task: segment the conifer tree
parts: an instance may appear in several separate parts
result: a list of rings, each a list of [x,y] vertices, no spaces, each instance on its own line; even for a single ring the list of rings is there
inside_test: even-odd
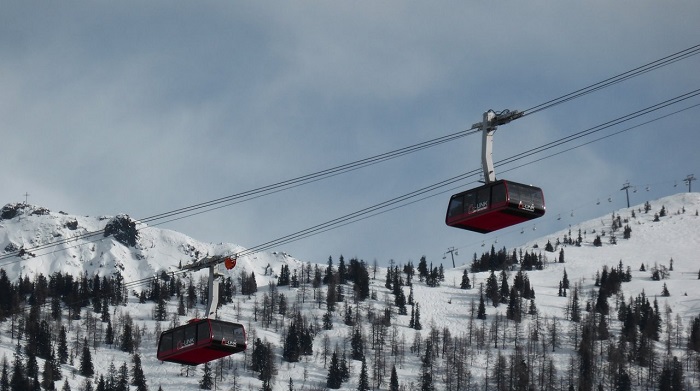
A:
[[[203,376],[199,383],[200,389],[209,390],[211,390],[213,386],[213,381],[212,377],[211,368],[208,361],[204,364],[203,371]]]
[[[60,368],[58,368],[52,353],[49,359],[45,360],[42,372],[42,377],[41,386],[46,390],[54,390],[55,386],[54,382],[57,380],[60,380]],[[2,390],[1,386],[0,390]]]
[[[342,384],[342,375],[338,359],[337,353],[334,351],[332,355],[330,364],[329,368],[329,372],[327,377],[326,386],[331,389],[339,389]]]
[[[499,294],[500,302],[502,304],[507,304],[509,300],[510,286],[509,288],[508,279],[505,270],[501,270],[500,276],[501,282]]]
[[[392,368],[390,380],[389,390],[392,391],[399,391],[399,385],[397,373],[395,365],[393,365]]]
[[[101,374],[97,383],[96,390],[97,391],[107,391],[106,386],[105,380],[103,375]]]
[[[360,327],[354,327],[353,334],[351,340],[351,359],[361,361],[365,360],[364,349],[364,341],[360,331]]]
[[[66,364],[68,361],[68,356],[69,356],[68,352],[66,332],[65,326],[61,326],[59,334],[58,347],[58,360],[60,364]]]
[[[670,295],[670,293],[667,287],[666,283],[664,283],[663,286],[662,292],[662,296],[667,297],[671,296]]]
[[[128,314],[125,317],[124,324],[120,341],[120,348],[123,352],[132,353],[134,352],[133,326],[133,321]]]
[[[8,371],[8,364],[6,356],[3,356],[2,365],[2,370],[0,376],[0,391],[10,391],[10,383]]]
[[[137,387],[137,391],[147,391],[148,389],[145,376],[143,370],[140,356],[138,353],[133,356],[132,360],[133,364],[132,373],[132,385]]]
[[[91,377],[94,373],[94,368],[90,351],[88,343],[86,337],[84,340],[80,366],[80,374],[85,377]]]
[[[499,288],[498,284],[497,279],[493,270],[492,271],[487,279],[485,292],[486,296],[491,302],[494,307],[498,306],[500,302]]]
[[[486,314],[484,297],[483,292],[480,295],[480,299],[477,312],[477,319],[484,320],[486,319]]]
[[[574,288],[570,307],[570,320],[574,322],[579,322],[581,318],[581,312],[578,293],[578,288]]]
[[[433,375],[432,377],[433,369],[433,365],[432,361],[433,357],[433,351],[432,341],[428,338],[425,345],[425,354],[423,357],[421,366],[419,384],[420,382],[420,391],[434,391],[435,389],[433,382]]]
[[[466,268],[463,272],[463,273],[460,285],[460,289],[471,289],[471,285],[469,277],[468,276],[468,272]]]
[[[22,358],[20,354],[20,347],[18,343],[14,356],[12,374],[10,382],[10,389],[14,391],[15,390],[25,390],[29,388],[29,384],[26,377],[26,370],[22,361]]]
[[[113,345],[114,343],[114,333],[112,325],[111,320],[108,320],[105,335],[105,343],[108,345]],[[60,346],[59,348],[59,353],[60,351]]]
[[[116,383],[114,387],[114,391],[129,391],[129,381],[128,368],[126,362],[125,362],[120,366],[118,375],[120,376],[116,379]]]
[[[366,362],[365,360],[362,360],[362,363],[360,375],[358,383],[358,387],[357,390],[360,391],[369,391],[370,389],[368,377],[368,372]]]
[[[416,330],[422,330],[422,325],[420,322],[420,308],[418,303],[416,303],[415,306],[415,312],[414,323],[413,328]]]
[[[36,357],[36,355],[32,352],[28,352],[27,356],[26,369],[26,375],[27,379],[32,379],[38,376],[38,363]]]

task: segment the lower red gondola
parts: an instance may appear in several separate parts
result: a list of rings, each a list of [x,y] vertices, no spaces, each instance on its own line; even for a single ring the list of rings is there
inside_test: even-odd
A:
[[[204,319],[195,319],[186,324],[163,332],[160,337],[158,347],[157,358],[162,361],[171,362],[188,365],[198,365],[236,353],[244,351],[247,347],[247,341],[244,326],[241,324],[206,318]]]
[[[453,195],[450,200],[446,216],[446,224],[449,226],[481,233],[488,233],[540,217],[545,213],[544,195],[541,189],[537,187],[504,180],[498,180],[470,190]]]

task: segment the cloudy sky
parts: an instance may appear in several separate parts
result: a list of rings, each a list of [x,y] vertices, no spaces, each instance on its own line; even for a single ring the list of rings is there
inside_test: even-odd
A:
[[[0,204],[24,201],[71,214],[151,216],[306,175],[468,129],[488,110],[524,110],[699,44],[699,1],[477,2],[473,1],[245,2],[204,1],[190,2],[33,2],[5,0],[0,13]],[[450,194],[476,185],[477,176],[427,195],[415,202],[305,239],[275,247],[305,261],[320,262],[343,255],[381,263],[416,261],[424,254],[436,265],[450,246],[461,250],[456,263],[469,262],[482,244],[513,245],[625,206],[623,185],[627,180],[639,190],[630,194],[633,204],[683,191],[687,174],[700,175],[699,97],[672,106],[496,170],[497,176],[543,187],[548,213],[541,219],[487,236],[446,227],[443,220]],[[392,160],[278,193],[158,225],[209,242],[227,242],[254,247],[480,168],[480,136],[473,135]],[[494,159],[498,161],[700,88],[700,56],[696,55],[500,127],[495,136]],[[575,146],[581,147],[531,164],[523,164]],[[644,126],[632,126],[687,108],[681,112]],[[628,128],[634,128],[591,144],[584,143]]]

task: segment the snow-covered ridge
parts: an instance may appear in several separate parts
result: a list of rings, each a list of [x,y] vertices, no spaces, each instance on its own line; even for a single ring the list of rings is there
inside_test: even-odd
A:
[[[6,204],[0,211],[0,265],[12,281],[20,276],[50,275],[56,271],[73,275],[106,276],[119,272],[126,281],[132,281],[176,270],[179,265],[184,265],[207,255],[234,254],[245,250],[237,244],[203,242],[175,231],[147,225],[133,220],[126,214],[96,217],[73,215],[62,212],[53,212],[41,206],[21,203]],[[256,253],[238,259],[237,271],[256,272],[258,284],[267,285],[268,280],[273,278],[273,270],[278,272],[284,262],[291,268],[299,268],[300,262],[284,252]]]

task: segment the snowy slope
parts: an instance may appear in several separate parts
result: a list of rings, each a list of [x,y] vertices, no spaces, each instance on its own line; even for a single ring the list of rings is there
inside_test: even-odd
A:
[[[540,317],[563,319],[567,298],[557,296],[559,283],[565,269],[571,282],[581,284],[582,302],[594,287],[595,274],[604,266],[615,267],[621,262],[632,269],[632,281],[621,286],[626,299],[645,291],[648,297],[660,296],[663,284],[667,284],[671,297],[658,297],[661,308],[668,307],[688,325],[691,318],[700,314],[699,263],[700,245],[700,193],[683,193],[650,202],[651,211],[645,214],[642,205],[614,212],[632,228],[631,239],[623,239],[621,229],[616,232],[617,244],[610,244],[612,214],[571,226],[571,234],[576,237],[580,228],[584,240],[580,247],[569,245],[559,247],[552,253],[543,251],[547,242],[563,241],[569,230],[553,233],[523,245],[522,250],[543,254],[547,260],[544,270],[527,272],[536,295],[536,303]],[[30,249],[90,232],[100,232],[112,218],[76,216],[45,211],[39,207],[26,205],[12,218],[0,220],[0,256],[15,253],[11,250],[24,246],[36,255],[3,257],[0,264],[13,279],[21,275],[51,274],[56,271],[107,275],[119,270],[128,282],[155,275],[163,270],[170,271],[203,255],[241,252],[243,248],[237,245],[204,243],[173,231],[140,225],[139,238],[135,247],[125,246],[111,236],[98,235],[88,240],[51,245],[35,252]],[[238,321],[246,325],[250,336],[266,339],[277,347],[278,373],[273,384],[274,390],[287,390],[291,378],[296,389],[324,389],[327,372],[322,355],[323,345],[328,342],[330,349],[347,346],[352,329],[343,324],[340,312],[346,304],[338,303],[333,330],[321,330],[314,339],[314,356],[303,356],[299,363],[286,363],[281,358],[283,319],[280,315],[268,329],[255,321],[254,307],[269,293],[268,284],[276,282],[275,274],[285,265],[300,272],[304,263],[283,253],[258,253],[239,260],[233,276],[242,271],[255,271],[259,292],[250,297],[237,294],[233,304],[220,309],[218,315],[221,319]],[[422,330],[418,332],[408,327],[409,317],[394,313],[390,333],[396,333],[406,350],[405,360],[397,365],[400,382],[407,387],[417,384],[421,357],[407,352],[417,333],[426,339],[432,328],[442,331],[446,327],[454,337],[468,333],[471,303],[478,303],[479,289],[461,290],[459,285],[465,266],[445,270],[445,281],[438,287],[430,288],[414,279],[414,299],[420,306]],[[128,313],[144,332],[140,352],[149,389],[180,390],[197,389],[203,367],[189,368],[189,373],[180,365],[159,362],[156,358],[157,329],[166,329],[187,320],[174,318],[159,324],[152,320],[153,303],[139,304],[136,297],[130,297],[127,306],[113,308],[113,320]],[[222,360],[223,381],[218,389],[230,390],[235,380],[240,390],[259,389],[261,383],[244,365],[243,354]],[[280,286],[279,293],[286,295],[290,304],[298,306],[307,317],[318,324],[325,310],[325,288],[315,292],[309,291],[303,303],[300,290]],[[367,300],[358,307],[364,316],[371,311],[378,313],[393,302],[393,297],[384,286],[386,269],[379,268],[371,289],[376,293],[376,300]],[[96,373],[106,373],[111,362],[118,368],[124,361],[131,367],[131,356],[113,348],[99,346],[93,353]],[[481,382],[486,372],[486,354],[480,351],[470,366],[475,382]],[[673,270],[664,281],[653,281],[649,270],[655,265],[669,267],[673,258]],[[573,346],[567,340],[555,356],[562,375]],[[0,352],[11,361],[14,350],[14,342],[3,332],[0,336]],[[344,390],[356,390],[360,362],[351,362],[351,379],[342,385]],[[505,306],[494,307],[487,305],[488,320],[506,312]],[[78,376],[66,376],[73,390],[80,389],[85,380]],[[79,341],[81,320],[70,323],[71,338]],[[484,283],[489,273],[469,273],[473,285]],[[663,206],[669,214],[654,222],[654,216]],[[560,248],[565,252],[565,263],[556,263]],[[535,321],[527,316],[522,325],[525,331]],[[79,365],[77,359],[73,366],[63,366],[67,375]],[[596,235],[601,235],[603,246],[592,245]],[[187,317],[193,317],[204,312],[201,305]],[[313,299],[315,293],[323,296],[320,305]],[[176,301],[169,302],[171,313],[175,313]],[[620,325],[611,323],[613,335]],[[202,278],[205,272],[198,272],[193,277]],[[365,324],[363,333],[369,334],[369,326]],[[381,389],[387,389],[388,375]],[[642,263],[647,271],[639,271]],[[366,348],[370,362],[372,353]],[[437,266],[439,261],[427,260]],[[274,272],[265,276],[266,269]],[[0,324],[3,331],[9,326]]]

